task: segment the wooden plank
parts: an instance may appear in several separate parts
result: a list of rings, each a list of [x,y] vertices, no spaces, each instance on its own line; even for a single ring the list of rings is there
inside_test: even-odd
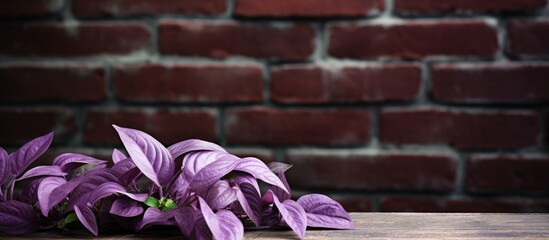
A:
[[[519,238],[538,239],[549,239],[549,214],[495,214],[473,213],[350,213],[357,228],[353,230],[331,230],[309,229],[305,239],[409,239],[515,239]],[[137,234],[102,235],[101,239],[156,239],[182,239],[179,231],[151,230]],[[84,231],[64,232],[57,231],[41,232],[23,236],[14,236],[0,235],[0,238],[16,238],[25,239],[30,238],[53,239],[89,239],[93,237]],[[259,230],[257,231],[246,231],[245,239],[297,239],[293,232],[286,230]]]

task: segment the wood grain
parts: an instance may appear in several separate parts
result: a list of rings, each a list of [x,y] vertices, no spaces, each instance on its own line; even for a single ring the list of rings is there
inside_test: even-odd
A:
[[[430,239],[525,239],[549,239],[549,214],[508,214],[462,213],[350,213],[357,229],[351,230],[332,230],[308,229],[305,239]],[[101,239],[183,239],[178,230],[150,230],[137,234],[102,235]],[[50,231],[21,236],[14,236],[0,235],[1,239],[12,238],[69,239],[89,239],[94,237],[84,231],[66,232]],[[286,230],[259,230],[257,231],[248,231],[244,234],[246,239],[297,239],[293,232]]]

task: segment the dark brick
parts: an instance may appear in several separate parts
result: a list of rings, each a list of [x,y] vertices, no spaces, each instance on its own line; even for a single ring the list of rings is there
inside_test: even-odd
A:
[[[497,31],[495,27],[483,21],[469,20],[440,20],[438,21],[404,23],[388,25],[374,24],[333,24],[329,27],[330,33],[328,50],[330,55],[339,58],[355,58],[362,59],[366,58],[386,57],[416,59],[433,56],[451,56],[462,57],[466,56],[491,57],[495,55],[499,48],[497,36]]]
[[[165,21],[160,24],[159,31],[159,49],[162,54],[171,55],[203,56],[205,57],[224,58],[238,55],[256,58],[262,58],[272,60],[305,60],[310,58],[314,51],[315,45],[315,30],[311,25],[305,24],[294,25],[288,24],[284,24],[284,26],[251,24],[241,24],[233,22],[222,22],[218,23],[206,22],[197,22]]]
[[[349,146],[366,144],[369,140],[370,136],[370,116],[369,112],[361,110],[339,110],[335,109],[315,110],[282,110],[267,108],[241,108],[228,110],[226,113],[225,123],[226,137],[229,144],[253,144],[276,145],[316,145]]]
[[[507,28],[508,38],[508,51],[511,55],[518,56],[544,57],[549,56],[549,45],[546,43],[549,42],[549,20],[516,20],[510,21]]]
[[[159,1],[145,0],[118,0],[114,1],[110,0],[74,0],[71,2],[73,14],[78,17],[116,17],[139,16],[149,15],[172,14],[205,15],[218,15],[224,13],[226,8],[226,0],[163,0]]]
[[[52,15],[59,12],[64,4],[64,0],[26,0],[23,2],[19,0],[2,0],[2,6],[0,9],[0,18],[11,18],[34,17],[42,17]]]
[[[516,148],[536,145],[540,130],[538,115],[532,112],[476,112],[454,111],[448,109],[426,108],[415,109],[394,109],[382,111],[380,118],[380,138],[383,143],[396,144],[446,144],[461,149],[485,149]]]
[[[107,96],[107,83],[104,68],[96,65],[75,64],[71,65],[25,64],[19,64],[15,65],[6,65],[0,67],[0,101],[19,102],[42,101],[56,101],[87,102],[104,100]]]
[[[117,97],[124,101],[169,102],[198,102],[203,103],[214,102],[261,102],[263,98],[263,76],[261,65],[242,65],[212,64],[200,65],[192,64],[161,65],[157,64],[151,65],[144,65],[120,65],[115,67],[114,74],[115,85]]]
[[[411,154],[407,153],[395,154],[390,153],[378,154],[351,153],[347,154],[340,154],[327,152],[320,153],[299,153],[291,152],[287,154],[287,162],[294,165],[287,175],[289,183],[293,186],[299,187],[329,189],[362,190],[417,191],[450,191],[454,189],[456,182],[456,160],[452,157],[444,155]]]
[[[409,101],[414,99],[419,92],[421,81],[421,70],[418,65],[408,64],[400,64],[396,65],[385,65],[361,67],[343,67],[332,68],[313,65],[304,65],[272,68],[271,73],[271,96],[273,101],[280,103],[345,103],[368,102],[391,101]]]

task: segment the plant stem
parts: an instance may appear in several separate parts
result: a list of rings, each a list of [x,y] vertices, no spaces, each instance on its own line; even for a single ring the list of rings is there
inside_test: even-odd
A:
[[[15,179],[13,179],[10,184],[11,185],[10,188],[10,199],[8,200],[13,200],[13,194],[15,182]]]

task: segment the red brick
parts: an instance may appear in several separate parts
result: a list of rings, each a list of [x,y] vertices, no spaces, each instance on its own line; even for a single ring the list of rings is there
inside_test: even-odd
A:
[[[507,28],[508,36],[508,50],[511,55],[518,56],[526,56],[541,57],[549,55],[549,45],[546,43],[549,42],[549,20],[514,20],[509,23]]]
[[[74,0],[72,3],[72,10],[74,15],[78,17],[116,17],[139,16],[149,15],[170,14],[206,15],[218,15],[224,13],[226,8],[226,1],[224,0],[166,0],[159,1],[147,0],[119,0],[115,1],[109,0]]]
[[[503,200],[481,199],[446,199],[442,198],[410,197],[388,197],[381,200],[381,211],[388,212],[473,212],[484,213],[488,212],[493,213],[504,212],[511,213],[534,212],[549,212],[549,200],[533,200],[529,199],[519,200]]]
[[[470,20],[443,21],[438,20],[436,21],[420,21],[387,25],[370,23],[366,24],[332,24],[329,28],[330,32],[329,47],[329,55],[339,58],[356,58],[361,59],[365,58],[388,57],[414,59],[433,56],[464,56],[493,57],[499,49],[496,28],[484,21]]]
[[[308,188],[356,190],[420,191],[450,191],[455,188],[456,180],[456,160],[452,157],[444,155],[409,154],[405,153],[401,154],[386,153],[378,154],[356,153],[336,153],[327,151],[318,153],[304,151],[302,152],[289,152],[286,157],[289,164],[293,164],[293,168],[286,175],[291,186]]]
[[[2,0],[2,6],[0,9],[0,18],[10,18],[33,17],[41,17],[45,16],[52,15],[60,11],[63,5],[64,1],[62,0],[28,0],[24,1],[24,3],[18,0]]]
[[[288,0],[236,0],[235,13],[237,16],[252,17],[357,17],[377,14],[383,10],[384,6],[384,1],[380,0],[302,0],[298,1]]]
[[[248,144],[281,145],[323,145],[342,146],[359,145],[366,144],[370,138],[370,130],[371,124],[369,112],[361,110],[341,110],[335,109],[313,110],[283,110],[267,108],[239,108],[226,111],[225,126],[226,136],[229,144]]]
[[[535,145],[540,131],[538,115],[532,112],[477,112],[455,111],[444,109],[419,108],[421,109],[394,109],[382,111],[380,118],[380,138],[383,143],[394,144],[446,144],[461,149],[492,149],[525,147]]]
[[[4,109],[0,110],[0,144],[5,145],[10,145],[18,147],[22,144],[35,138],[46,134],[52,131],[55,132],[54,143],[67,143],[69,139],[73,137],[76,132],[75,115],[72,110],[65,108],[26,108],[24,109]]]
[[[482,13],[486,12],[490,13],[495,12],[530,12],[543,9],[547,3],[547,0],[485,0],[481,1],[475,0],[446,0],[442,1],[438,0],[395,0],[395,11],[400,14],[411,14],[415,13],[428,14],[459,13]]]
[[[216,102],[259,102],[263,100],[263,78],[262,67],[258,65],[243,65],[209,64],[204,65],[190,64],[164,65],[156,64],[151,65],[146,64],[142,65],[120,65],[114,68],[114,78],[117,97],[123,101],[174,102],[197,102],[201,103]]]
[[[351,212],[369,212],[373,211],[373,202],[371,198],[369,197],[362,196],[358,195],[334,195],[330,194],[329,197],[330,197],[338,202],[343,206],[346,211]]]
[[[98,109],[89,111],[86,116],[84,138],[85,143],[90,144],[120,144],[119,138],[112,126],[114,124],[125,127],[138,129],[146,132],[167,146],[177,142],[192,138],[196,138],[208,141],[217,141],[217,115],[213,112],[209,110],[181,110],[147,109],[140,108],[128,109],[113,109]]]
[[[228,152],[242,158],[247,157],[254,157],[259,159],[266,163],[276,162],[275,156],[273,152],[269,150],[260,149],[244,148],[231,148],[227,149]]]
[[[511,155],[474,155],[467,160],[467,172],[466,187],[469,192],[480,193],[521,193],[544,194],[549,193],[549,159],[549,155],[527,155],[523,156]]]
[[[87,23],[74,26],[65,26],[58,24],[41,23],[21,26],[4,26],[0,27],[0,55],[25,56],[35,56],[48,57],[59,56],[66,57],[89,56],[106,54],[111,55],[118,55],[129,54],[136,51],[144,51],[149,46],[150,40],[150,34],[148,30],[144,25],[136,23]]]
[[[7,65],[0,67],[0,100],[12,102],[47,101],[58,101],[87,102],[104,100],[106,97],[107,83],[104,69],[96,65],[59,65],[37,64],[20,64],[18,65]]]
[[[513,63],[497,64],[486,63],[484,64],[475,63],[473,64],[437,64],[433,66],[432,81],[432,94],[435,99],[446,102],[459,103],[532,103],[549,101],[549,82],[546,77],[549,76],[549,64],[517,64]]]
[[[305,60],[310,58],[314,51],[315,45],[314,41],[315,35],[315,30],[311,25],[305,24],[294,25],[286,24],[279,26],[275,25],[257,24],[241,24],[233,22],[197,22],[165,21],[160,24],[158,44],[161,53],[169,55],[178,55],[201,56],[219,58],[224,58],[238,55],[257,58],[261,58],[273,60]]]
[[[280,103],[346,103],[392,101],[409,101],[414,99],[419,92],[421,81],[421,70],[418,65],[410,64],[399,64],[397,65],[387,65],[352,67],[334,67],[336,68],[318,66],[314,65],[310,66],[305,65],[282,67],[278,67],[271,70],[271,96],[273,101]]]

